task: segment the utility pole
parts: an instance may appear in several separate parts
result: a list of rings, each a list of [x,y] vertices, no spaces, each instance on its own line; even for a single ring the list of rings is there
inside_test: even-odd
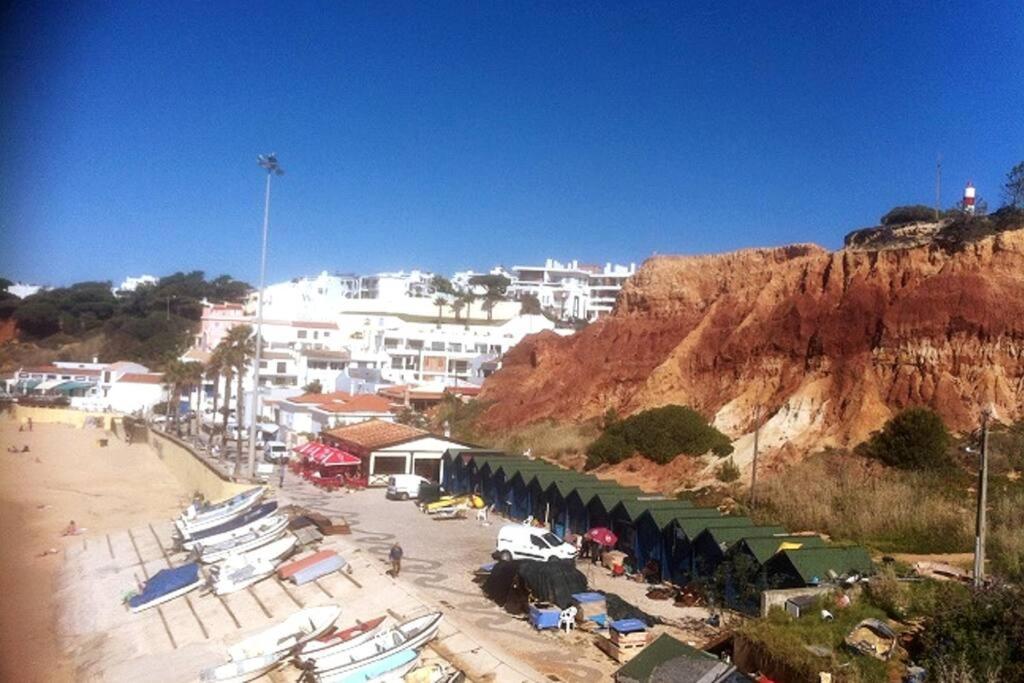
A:
[[[272,176],[284,174],[276,158],[276,154],[258,156],[258,165],[267,171],[263,222],[259,288],[257,303],[253,381],[251,404],[251,421],[248,445],[248,454],[249,476],[255,479],[256,463],[256,435],[258,423],[260,380],[260,367],[262,340],[263,301],[269,220],[271,181]],[[238,415],[238,423],[240,429],[243,415]]]
[[[755,410],[755,424],[752,467],[750,493],[749,496],[749,507],[753,508],[756,502],[756,486],[757,464],[759,445],[759,432],[761,417],[761,410],[759,405]]]
[[[936,192],[935,215],[936,222],[939,220],[941,209],[941,152],[937,155],[936,178]]]
[[[991,414],[991,408],[986,408],[981,412],[982,430],[981,463],[979,475],[975,554],[974,561],[974,584],[976,588],[981,587],[984,576],[985,551],[988,465],[988,425]]]

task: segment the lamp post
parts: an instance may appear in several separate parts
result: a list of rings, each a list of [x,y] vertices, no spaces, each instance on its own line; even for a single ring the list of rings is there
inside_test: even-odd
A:
[[[263,295],[267,249],[271,184],[271,180],[274,175],[283,175],[284,171],[279,165],[276,154],[258,155],[258,165],[266,170],[265,201],[264,212],[259,286],[257,304],[257,313],[252,396],[251,403],[251,420],[248,449],[249,476],[254,479],[256,465],[255,456],[259,401],[260,377],[260,364],[262,340],[263,305]]]

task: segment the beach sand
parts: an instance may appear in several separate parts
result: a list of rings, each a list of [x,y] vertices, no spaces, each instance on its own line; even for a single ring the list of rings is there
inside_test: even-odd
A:
[[[64,559],[63,550],[71,544],[100,541],[108,531],[174,516],[188,495],[163,465],[142,445],[129,446],[99,429],[76,429],[65,425],[36,423],[31,431],[18,432],[19,425],[6,415],[0,418],[0,530],[5,547],[0,552],[0,680],[61,682],[76,680],[71,653],[76,643],[63,642],[59,634],[60,612],[55,596]],[[88,530],[83,535],[67,537],[60,535],[71,519]],[[7,453],[8,448],[28,445],[30,453]],[[98,438],[109,438],[109,447],[99,448]],[[57,553],[43,555],[52,548]]]

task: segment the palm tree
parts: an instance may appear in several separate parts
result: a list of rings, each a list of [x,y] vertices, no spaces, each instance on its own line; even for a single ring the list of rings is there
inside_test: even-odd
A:
[[[173,425],[175,433],[179,433],[180,401],[180,389],[188,380],[187,374],[188,370],[183,362],[178,359],[172,359],[166,364],[163,377],[164,383],[168,388],[169,392],[165,407],[165,416],[169,419],[165,427],[171,426],[171,412],[173,409]]]
[[[198,412],[199,406],[198,396],[202,388],[202,381],[204,372],[204,368],[202,364],[197,362],[186,362],[183,364],[185,371],[186,385],[188,388],[188,402],[190,411],[194,413]],[[187,428],[188,435],[192,437],[193,431],[194,417],[188,421]],[[195,408],[193,410],[193,391],[196,396]]]
[[[458,296],[463,302],[466,308],[465,330],[469,330],[471,319],[471,311],[473,302],[476,300],[477,296],[470,291],[464,291]]]
[[[484,296],[483,308],[487,313],[487,321],[493,321],[493,310],[499,301],[503,300],[503,298],[497,291],[489,290]]]
[[[217,358],[220,374],[224,379],[224,402],[221,410],[223,414],[221,442],[222,447],[226,447],[228,417],[230,412],[232,381],[234,375],[233,350],[229,339],[225,337],[218,345],[213,354]]]
[[[213,424],[211,428],[210,443],[212,446],[213,438],[213,432],[216,425],[216,419],[219,395],[219,387],[223,364],[222,352],[219,347],[212,352],[209,360],[206,365],[206,374],[208,379],[212,379],[213,387],[213,400],[212,404]]]
[[[461,295],[457,295],[451,304],[455,317],[456,322],[459,322],[461,319],[461,312],[466,305]]]
[[[442,319],[444,306],[448,303],[444,296],[438,296],[434,299],[433,304],[438,307],[437,329],[440,329],[442,324]]]
[[[236,454],[235,471],[237,476],[240,466],[242,450],[242,424],[244,413],[244,401],[245,397],[243,386],[245,376],[255,354],[255,341],[251,327],[247,325],[239,325],[230,330],[225,340],[229,344],[230,352],[228,357],[235,373],[237,382],[236,399]],[[255,424],[258,420],[258,416],[254,414],[251,418]],[[259,389],[254,386],[253,391]]]

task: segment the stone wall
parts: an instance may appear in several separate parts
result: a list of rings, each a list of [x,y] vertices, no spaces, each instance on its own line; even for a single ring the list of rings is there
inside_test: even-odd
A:
[[[196,455],[188,445],[170,436],[149,428],[145,438],[153,453],[163,462],[189,493],[198,492],[208,500],[215,501],[227,498],[252,487],[251,484],[236,483],[226,479],[217,471]]]

